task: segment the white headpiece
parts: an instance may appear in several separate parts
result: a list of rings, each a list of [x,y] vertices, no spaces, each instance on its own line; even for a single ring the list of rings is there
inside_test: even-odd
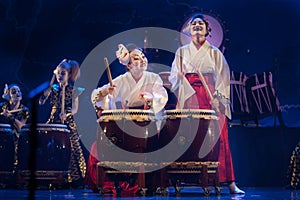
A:
[[[119,44],[118,46],[118,50],[116,51],[116,55],[119,60],[120,63],[124,65],[127,65],[129,63],[130,59],[129,52],[127,48],[122,44]]]

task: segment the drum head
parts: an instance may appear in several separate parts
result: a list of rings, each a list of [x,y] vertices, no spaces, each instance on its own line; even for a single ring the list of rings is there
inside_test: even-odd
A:
[[[176,109],[172,110],[165,110],[165,115],[166,113],[167,118],[171,119],[182,118],[188,118],[188,117],[200,119],[212,119],[216,120],[218,119],[217,114],[214,110],[204,109]]]
[[[64,124],[48,124],[38,123],[36,126],[37,130],[40,131],[57,131],[66,132],[70,132],[70,131],[66,125]],[[22,131],[29,131],[31,128],[31,124],[26,124],[22,127]]]
[[[148,121],[153,120],[154,116],[155,116],[153,112],[151,110],[133,109],[119,109],[117,110],[106,110],[102,111],[100,118],[96,121],[101,122],[116,121],[125,119],[127,120],[144,121]]]

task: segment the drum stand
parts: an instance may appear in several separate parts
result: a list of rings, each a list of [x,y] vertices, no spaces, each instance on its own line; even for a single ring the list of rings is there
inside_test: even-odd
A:
[[[153,163],[133,162],[97,162],[97,184],[99,192],[102,196],[106,193],[105,188],[103,188],[105,181],[113,181],[116,190],[117,196],[121,196],[122,189],[119,185],[119,181],[124,181],[129,182],[130,186],[134,186],[137,183],[139,190],[137,194],[131,194],[134,195],[139,195],[143,196],[148,195],[154,195],[159,187],[161,183],[156,180],[161,180],[161,172],[160,170],[147,173],[144,173],[144,169],[147,168],[157,166]],[[114,167],[119,169],[119,170],[112,168]]]
[[[190,183],[200,185],[202,188],[205,196],[210,196],[210,191],[208,188],[209,185],[213,185],[215,189],[217,195],[221,195],[221,190],[219,181],[218,176],[218,170],[219,162],[212,162],[206,161],[208,162],[175,162],[169,165],[163,169],[165,174],[167,174],[167,178],[171,181],[171,183],[175,190],[175,194],[180,194],[181,190],[182,190],[181,183]]]

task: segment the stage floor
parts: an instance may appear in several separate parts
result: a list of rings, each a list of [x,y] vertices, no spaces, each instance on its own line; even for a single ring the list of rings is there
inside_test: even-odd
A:
[[[38,200],[75,199],[100,199],[104,197],[106,199],[129,199],[158,200],[163,200],[182,199],[180,200],[189,199],[207,199],[212,200],[216,199],[221,200],[225,199],[236,200],[248,199],[271,200],[281,200],[288,199],[295,200],[300,199],[300,190],[289,190],[281,188],[241,188],[247,193],[244,195],[230,195],[227,188],[222,188],[221,194],[222,195],[218,196],[212,191],[209,197],[203,196],[202,189],[195,187],[189,187],[182,190],[180,195],[176,195],[171,187],[169,190],[169,194],[167,196],[155,195],[157,196],[135,197],[116,197],[112,195],[108,195],[102,196],[96,193],[92,193],[89,189],[58,190],[38,190],[34,192],[35,199]],[[7,200],[28,199],[29,191],[25,190],[1,189],[0,192],[0,199]]]

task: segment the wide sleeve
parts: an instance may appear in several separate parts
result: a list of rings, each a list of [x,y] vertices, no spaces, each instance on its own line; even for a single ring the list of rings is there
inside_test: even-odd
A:
[[[169,78],[170,83],[172,84],[171,91],[174,92],[177,90],[178,90],[178,94],[177,99],[178,99],[176,107],[178,109],[182,109],[184,106],[184,102],[195,93],[195,91],[192,87],[184,75],[181,79],[180,81],[179,75],[178,77],[179,72],[183,71],[183,64],[184,50],[183,48],[179,48],[176,52],[174,60],[172,64],[171,70]]]
[[[214,96],[217,96],[222,104],[225,106],[225,115],[230,119],[231,119],[230,102],[230,69],[228,64],[224,56],[218,49],[214,51],[216,71],[215,89]]]
[[[171,70],[169,78],[170,83],[172,84],[171,91],[174,91],[179,87],[180,83],[179,79],[178,78],[178,74],[180,71],[180,49],[178,49],[175,54],[175,57],[172,63]]]
[[[102,91],[104,89],[109,87],[109,84],[107,84],[101,87],[99,87],[93,90],[91,96],[91,101],[95,109],[96,108],[109,109],[109,95],[108,95],[105,97],[100,101],[98,101],[96,100],[99,95],[100,95],[100,91]]]
[[[168,100],[168,96],[167,92],[163,86],[163,82],[159,76],[160,75],[156,75],[153,87],[153,94],[152,92],[153,98],[153,109],[154,113],[157,113],[161,111],[165,106]]]
[[[102,87],[99,87],[93,90],[91,96],[91,101],[94,107],[94,108],[111,109],[115,109],[116,107],[115,102],[120,100],[119,93],[120,93],[120,89],[122,85],[123,80],[123,76],[121,75],[112,80],[114,86],[116,86],[114,91],[113,94],[110,94],[106,96],[103,100],[99,101],[96,100],[98,95],[100,95],[100,91],[101,91],[106,88],[110,87],[110,84],[103,85]]]

